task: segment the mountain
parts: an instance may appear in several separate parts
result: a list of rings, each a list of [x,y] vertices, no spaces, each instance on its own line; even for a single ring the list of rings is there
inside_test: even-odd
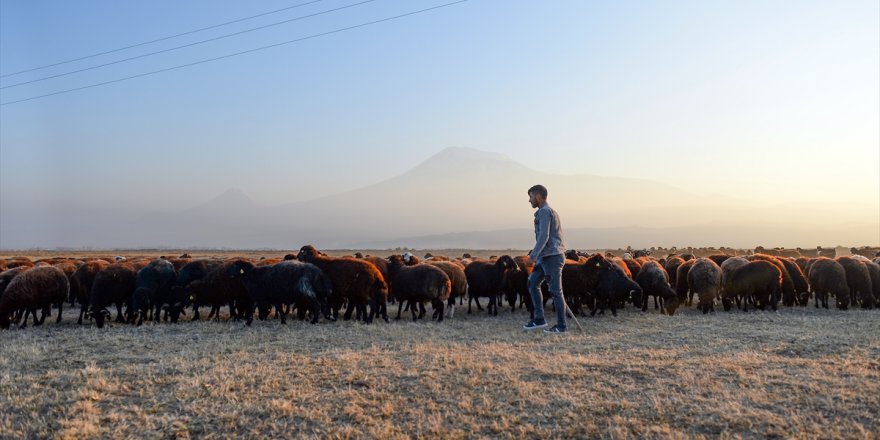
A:
[[[784,206],[760,206],[729,197],[696,195],[682,188],[650,180],[592,175],[559,175],[536,171],[503,155],[469,148],[452,147],[442,150],[403,174],[357,189],[302,202],[267,206],[256,203],[241,190],[232,188],[214,198],[184,209],[150,213],[133,218],[99,205],[83,210],[30,211],[2,216],[0,246],[7,248],[39,246],[52,247],[218,247],[295,249],[307,243],[323,248],[420,246],[425,247],[530,247],[533,212],[525,191],[534,184],[544,184],[549,190],[548,201],[560,214],[571,247],[585,248],[647,245],[724,245],[749,247],[760,243],[766,246],[786,245],[782,238],[807,247],[815,243],[793,238],[796,231],[800,237],[834,237],[835,230],[804,231],[790,225],[791,220],[811,216],[814,211]],[[852,233],[840,234],[838,241],[820,244],[865,244],[856,237],[877,237],[878,225],[853,225]]]

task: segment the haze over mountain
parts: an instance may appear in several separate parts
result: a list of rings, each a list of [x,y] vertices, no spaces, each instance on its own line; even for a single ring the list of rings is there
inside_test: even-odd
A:
[[[432,247],[528,248],[532,241],[532,212],[525,190],[537,182],[549,187],[549,203],[560,213],[569,247],[583,248],[666,245],[784,246],[847,245],[877,244],[880,240],[880,224],[842,212],[785,205],[767,206],[728,196],[695,195],[684,188],[650,180],[590,175],[559,175],[536,171],[501,154],[466,148],[453,147],[444,149],[403,174],[364,187],[303,202],[269,205],[258,204],[242,191],[232,187],[213,199],[194,203],[189,208],[148,212],[71,202],[63,205],[22,207],[0,211],[0,247],[7,249],[38,247],[171,247],[296,248],[309,242],[321,248]]]

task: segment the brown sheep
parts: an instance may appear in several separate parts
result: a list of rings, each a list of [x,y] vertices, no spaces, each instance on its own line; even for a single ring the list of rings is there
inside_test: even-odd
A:
[[[368,261],[353,259],[346,259],[323,256],[310,244],[302,247],[297,255],[298,260],[314,264],[320,268],[331,280],[333,287],[331,298],[331,310],[336,318],[343,302],[347,300],[349,304],[344,316],[345,321],[350,319],[354,308],[358,308],[359,315],[363,318],[364,322],[370,323],[377,314],[387,322],[387,305],[388,287],[378,268]],[[368,304],[370,308],[369,314],[365,311]]]
[[[399,301],[397,319],[399,319],[405,302],[409,302],[413,320],[420,319],[425,315],[424,301],[430,301],[434,308],[434,315],[440,323],[444,318],[444,303],[449,299],[451,290],[451,280],[442,269],[430,264],[421,264],[410,266],[406,265],[401,256],[393,255],[389,258],[389,267],[393,284],[396,286],[395,293]],[[421,310],[417,316],[417,306]]]
[[[731,285],[733,274],[736,270],[748,264],[749,262],[745,257],[734,257],[726,260],[720,265],[722,272],[721,294],[722,298],[722,302],[725,312],[729,310],[734,300],[736,301],[737,307],[741,307],[741,298],[736,295],[735,289],[731,288]]]
[[[783,304],[792,305],[795,303],[797,294],[795,289],[793,280],[785,266],[780,260],[779,257],[765,254],[756,254],[746,257],[750,261],[764,260],[770,262],[779,268],[782,277],[781,291],[782,289],[782,298]]]
[[[466,275],[464,271],[464,267],[458,263],[450,261],[429,261],[428,263],[443,270],[450,279],[451,283],[451,290],[447,305],[447,317],[452,318],[454,314],[455,303],[456,297],[461,302],[467,295],[468,288]]]
[[[40,325],[49,313],[52,305],[57,303],[58,313],[56,323],[61,321],[63,304],[68,298],[70,285],[67,277],[61,269],[51,266],[43,266],[23,271],[11,280],[0,298],[0,328],[7,329],[10,325],[10,315],[19,310],[24,310],[24,319],[20,328],[26,327],[28,312],[32,313],[34,317],[33,325]],[[40,319],[36,319],[36,309],[42,309],[42,315]]]
[[[867,267],[863,261],[852,257],[839,257],[835,260],[844,268],[846,277],[846,282],[850,292],[849,298],[853,306],[860,304],[863,309],[872,309],[874,304],[873,292],[870,274]]]
[[[742,299],[742,310],[747,312],[750,301],[757,308],[763,310],[769,305],[775,312],[781,294],[782,270],[770,261],[759,259],[750,262],[734,271],[722,301],[725,311],[729,311],[731,306],[729,297],[738,297]]]
[[[91,290],[95,278],[98,273],[107,268],[111,264],[103,260],[91,260],[86,262],[82,265],[74,272],[73,277],[74,282],[71,283],[71,295],[80,305],[80,312],[77,323],[82,324],[83,317],[87,315]]]
[[[670,256],[667,260],[663,265],[665,269],[669,276],[670,285],[675,286],[677,285],[677,268],[686,261],[678,256]]]
[[[692,305],[693,292],[690,291],[687,280],[687,274],[695,262],[695,259],[689,259],[677,267],[676,272],[676,283],[674,286],[679,303],[683,303],[689,306]],[[655,309],[657,308],[656,297],[655,298]]]

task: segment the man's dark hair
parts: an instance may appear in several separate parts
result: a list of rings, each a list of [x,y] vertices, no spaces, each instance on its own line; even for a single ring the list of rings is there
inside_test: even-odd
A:
[[[534,193],[538,195],[541,195],[545,200],[547,197],[548,192],[547,189],[542,185],[534,185],[528,190],[527,194],[531,194]]]

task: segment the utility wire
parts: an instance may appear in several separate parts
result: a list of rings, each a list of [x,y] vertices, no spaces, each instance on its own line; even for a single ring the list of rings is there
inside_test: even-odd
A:
[[[312,0],[307,2],[298,4],[275,10],[214,25],[172,35],[115,49],[84,56],[77,58],[14,72],[0,75],[1,78],[12,76],[56,66],[91,58],[154,43],[196,33],[240,22],[268,15],[273,14],[319,2],[324,0]]]
[[[208,59],[139,74],[117,79],[74,88],[7,102],[0,103],[0,106],[4,106],[71,92],[92,88],[142,77],[174,70],[228,58],[307,40],[342,32],[402,18],[466,2],[470,0],[460,0],[398,15],[347,27],[282,42]]]
[[[263,29],[313,17],[326,14],[376,1],[377,0],[366,0],[356,3],[347,5],[327,10],[261,26],[196,42],[131,57],[94,66],[22,82],[0,87],[0,90],[11,88],[83,72],[138,59],[194,46],[227,38]]]

